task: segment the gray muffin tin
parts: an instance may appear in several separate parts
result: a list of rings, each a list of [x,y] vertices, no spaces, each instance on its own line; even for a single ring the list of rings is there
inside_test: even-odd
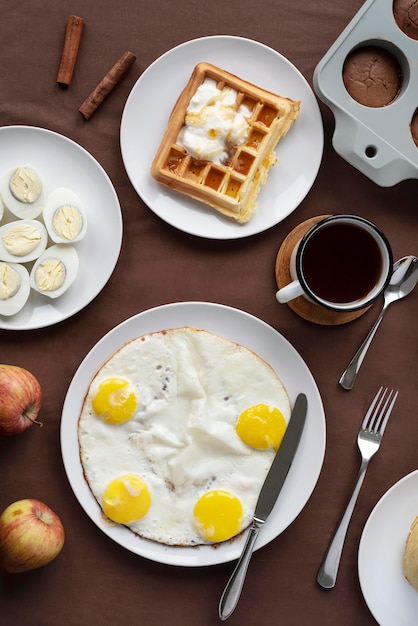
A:
[[[393,0],[368,0],[317,65],[313,79],[314,89],[317,95],[333,112],[335,119],[335,129],[332,140],[335,151],[352,165],[380,186],[385,187],[394,185],[405,179],[418,178],[418,148],[412,139],[410,126],[413,115],[418,106],[418,42],[405,35],[396,23],[393,14]],[[403,73],[403,83],[400,93],[392,103],[384,107],[378,108],[367,107],[356,102],[346,91],[342,77],[342,72],[345,59],[352,50],[363,45],[379,45],[390,51],[398,61]]]

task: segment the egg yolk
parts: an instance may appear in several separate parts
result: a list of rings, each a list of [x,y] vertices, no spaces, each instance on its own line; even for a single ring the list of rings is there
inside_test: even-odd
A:
[[[113,377],[105,380],[100,383],[98,390],[92,401],[92,406],[95,414],[106,422],[112,424],[119,424],[131,419],[137,408],[137,401],[134,389],[128,381],[121,378]]]
[[[108,518],[117,523],[124,524],[128,524],[143,517],[148,511],[151,501],[151,497],[147,485],[138,477],[132,474],[126,474],[111,481],[107,486],[104,492],[102,500],[102,507],[104,512]]]
[[[240,500],[230,492],[222,490],[212,490],[204,494],[197,502],[194,508],[194,517],[198,529],[203,538],[215,542],[219,542],[224,541],[236,535],[241,529],[243,517],[243,509]]]
[[[245,443],[253,448],[261,450],[272,448],[277,451],[283,438],[286,427],[286,422],[281,412],[277,409],[264,404],[259,404],[248,408],[242,412],[237,421],[236,426],[236,431],[238,435]]]

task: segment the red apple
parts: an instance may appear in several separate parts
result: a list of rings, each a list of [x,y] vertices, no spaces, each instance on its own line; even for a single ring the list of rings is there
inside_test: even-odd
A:
[[[42,392],[40,384],[33,374],[25,369],[17,366],[12,365],[0,364],[0,435],[14,435],[22,432],[34,424],[43,425],[36,420],[42,403]]]
[[[9,505],[0,516],[0,568],[9,573],[21,573],[44,566],[56,558],[61,551],[64,544],[65,534],[61,519],[47,505],[35,499],[23,499]]]

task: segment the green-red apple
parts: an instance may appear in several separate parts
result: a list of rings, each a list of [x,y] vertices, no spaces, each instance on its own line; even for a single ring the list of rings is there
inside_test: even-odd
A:
[[[42,425],[36,419],[40,410],[42,401],[42,392],[40,384],[34,375],[26,369],[14,365],[0,364],[0,435],[13,435],[21,433],[35,423]]]
[[[58,515],[45,504],[35,499],[23,499],[9,505],[0,516],[0,568],[9,573],[21,573],[41,567],[49,563],[58,556],[64,546],[65,534],[62,523]]]

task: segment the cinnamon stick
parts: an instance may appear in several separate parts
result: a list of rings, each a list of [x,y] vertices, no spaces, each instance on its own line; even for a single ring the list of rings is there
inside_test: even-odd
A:
[[[84,21],[83,18],[74,15],[70,15],[68,19],[60,64],[56,81],[63,85],[70,85],[77,57],[80,44]]]
[[[115,64],[86,99],[78,110],[83,115],[85,119],[89,119],[99,106],[121,80],[129,71],[136,59],[136,56],[130,51],[124,53],[120,59]]]

